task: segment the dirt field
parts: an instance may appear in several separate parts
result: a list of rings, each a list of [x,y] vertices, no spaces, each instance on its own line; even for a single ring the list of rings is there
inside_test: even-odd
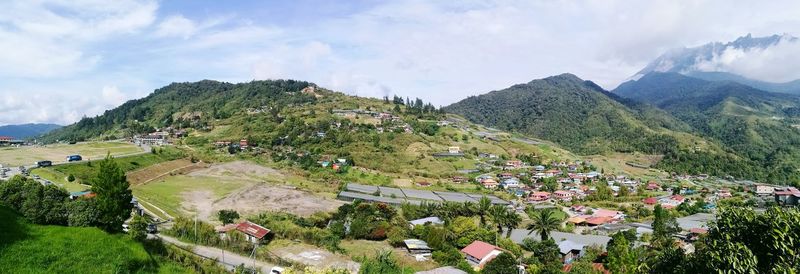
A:
[[[328,251],[310,245],[299,243],[292,243],[285,246],[276,248],[270,248],[270,251],[285,260],[297,262],[319,269],[325,269],[329,268],[338,269],[346,269],[352,273],[357,273],[361,265],[341,255],[334,254]]]
[[[241,189],[229,195],[225,198],[213,203],[213,211],[217,211],[221,209],[235,209],[241,213],[253,214],[267,210],[274,211],[288,212],[302,216],[307,216],[320,211],[332,211],[345,203],[341,201],[327,198],[314,196],[307,192],[298,190],[285,186],[274,186],[263,184],[259,184]]]
[[[83,156],[83,160],[104,158],[108,152],[112,155],[123,155],[141,152],[142,149],[130,143],[116,142],[91,142],[89,143],[82,143],[71,145],[64,144],[43,146],[9,147],[0,148],[0,164],[9,166],[32,165],[35,161],[49,160],[55,163],[60,162],[64,162],[66,156],[77,154]]]
[[[277,170],[248,162],[239,161],[230,163],[214,164],[209,167],[196,169],[182,175],[167,175],[156,179],[144,184],[137,185],[132,189],[137,196],[173,214],[196,215],[201,219],[209,221],[215,221],[214,213],[222,209],[235,209],[242,215],[248,215],[266,211],[281,211],[306,216],[321,211],[333,211],[345,202],[296,189],[282,182],[287,176]],[[181,163],[173,161],[164,170],[174,167],[179,167]]]

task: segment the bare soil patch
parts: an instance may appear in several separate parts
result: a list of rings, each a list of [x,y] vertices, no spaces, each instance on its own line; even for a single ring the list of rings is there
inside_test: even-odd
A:
[[[203,169],[193,171],[187,175],[192,176],[227,177],[236,177],[256,181],[260,181],[268,178],[273,179],[282,179],[286,176],[276,169],[275,169],[244,161],[237,161],[233,162],[211,165],[210,167]]]
[[[341,201],[322,197],[286,186],[275,186],[264,184],[256,184],[238,190],[213,204],[213,211],[224,209],[235,209],[242,215],[255,214],[265,211],[274,211],[287,212],[302,216],[308,216],[318,212],[323,212],[332,211],[345,203]]]
[[[305,244],[298,243],[289,246],[271,249],[272,252],[283,259],[300,263],[319,269],[333,268],[334,269],[346,269],[352,273],[357,273],[361,265],[341,255],[334,254],[328,251],[324,250]]]
[[[214,196],[213,192],[205,190],[205,191],[197,190],[199,191],[191,191],[182,193],[183,198],[183,202],[181,203],[182,209],[188,212],[197,212],[197,219],[207,220],[211,220],[214,212],[215,212],[213,204],[214,202]]]

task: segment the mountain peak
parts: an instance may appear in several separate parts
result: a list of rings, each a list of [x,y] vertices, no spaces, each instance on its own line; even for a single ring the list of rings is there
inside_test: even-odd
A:
[[[763,49],[774,46],[782,41],[795,42],[797,38],[787,34],[766,36],[762,37],[753,37],[752,34],[748,34],[726,43],[718,42],[712,42],[696,47],[672,49],[663,54],[634,75],[631,79],[637,79],[651,72],[675,72],[683,74],[688,74],[700,70],[697,65],[705,61],[711,60],[730,48],[740,49],[740,50]]]

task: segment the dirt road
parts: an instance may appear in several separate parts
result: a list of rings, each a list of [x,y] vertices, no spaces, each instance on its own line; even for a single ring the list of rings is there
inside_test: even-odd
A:
[[[212,247],[196,245],[185,243],[175,238],[159,234],[158,236],[161,240],[174,245],[182,247],[185,249],[190,250],[195,254],[210,259],[215,259],[227,269],[231,270],[237,266],[244,264],[247,268],[255,268],[264,273],[270,273],[271,269],[276,265],[267,262],[259,261],[230,252],[225,252],[220,249]]]

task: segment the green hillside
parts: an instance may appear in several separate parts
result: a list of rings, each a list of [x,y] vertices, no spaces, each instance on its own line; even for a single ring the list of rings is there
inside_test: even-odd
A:
[[[742,163],[733,165],[742,172],[728,172],[732,175],[780,183],[796,182],[800,181],[796,174],[798,169],[797,161],[800,157],[800,131],[796,128],[800,121],[797,114],[800,104],[800,97],[786,94],[771,93],[733,82],[711,82],[693,78],[674,73],[651,73],[636,81],[631,81],[623,84],[614,91],[615,94],[659,107],[692,127],[695,133],[715,140],[725,146],[726,150],[738,156],[738,159],[728,159]],[[694,158],[700,162],[708,162],[699,157],[683,152],[670,154],[665,158],[667,162],[675,162],[680,158]],[[711,165],[697,165],[693,167],[685,166],[700,172],[721,174]]]
[[[445,108],[446,111],[462,115],[473,122],[511,131],[522,133],[553,141],[571,150],[584,154],[594,154],[614,151],[623,152],[640,151],[650,153],[663,153],[683,143],[691,143],[675,135],[672,131],[686,129],[686,125],[673,119],[657,109],[630,101],[620,100],[590,81],[584,81],[570,73],[537,80],[478,96],[473,96]]]
[[[83,228],[56,226],[33,225],[28,223],[21,217],[6,207],[0,206],[0,266],[3,273],[167,273],[184,273],[193,271],[170,262],[163,261],[150,255],[143,245],[123,235],[110,235],[97,228]]]
[[[173,140],[187,155],[211,162],[231,160],[233,156],[271,163],[279,167],[298,168],[313,172],[313,176],[331,177],[321,172],[320,162],[347,158],[348,164],[367,169],[358,172],[380,171],[379,179],[369,179],[375,183],[389,184],[393,178],[432,180],[448,178],[464,170],[474,170],[484,163],[479,154],[493,154],[504,159],[535,156],[539,161],[576,159],[574,155],[549,142],[529,140],[473,124],[456,115],[448,115],[419,99],[387,98],[383,100],[351,96],[317,87],[311,83],[292,81],[257,81],[240,84],[231,84],[209,81],[194,83],[180,83],[167,86],[144,98],[131,101],[100,116],[86,119],[45,136],[44,140],[99,140],[109,138],[128,137],[167,127],[186,131],[189,136]],[[86,164],[66,167],[59,171],[64,174],[74,173],[78,179],[84,179]],[[447,151],[451,147],[459,147],[464,153],[464,157],[438,158],[434,155]],[[230,142],[237,145],[242,138],[248,140],[249,149],[241,151],[218,145],[218,142]],[[356,172],[339,179],[353,180],[352,176],[361,176]]]

